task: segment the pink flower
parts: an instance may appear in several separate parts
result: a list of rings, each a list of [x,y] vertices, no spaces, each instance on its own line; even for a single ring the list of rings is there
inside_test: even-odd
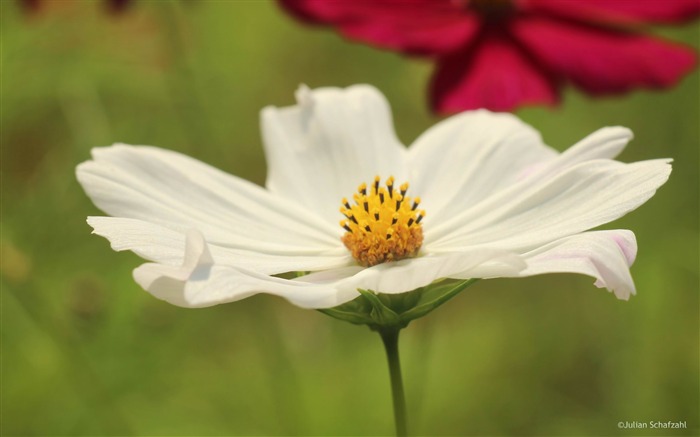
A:
[[[673,85],[694,68],[697,57],[689,47],[641,34],[640,25],[657,23],[670,24],[691,20],[700,14],[700,0],[346,0],[279,0],[286,9],[305,22],[334,25],[347,37],[408,54],[435,58],[437,65],[430,87],[432,109],[446,114],[481,107],[499,111],[510,110],[522,105],[542,104],[553,105],[559,101],[562,86],[568,81],[591,95],[622,93],[637,88],[665,88]]]

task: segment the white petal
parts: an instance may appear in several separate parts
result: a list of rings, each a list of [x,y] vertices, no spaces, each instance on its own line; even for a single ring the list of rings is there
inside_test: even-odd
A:
[[[613,292],[618,299],[628,300],[630,296],[636,294],[635,287],[629,269],[633,263],[637,252],[637,246],[634,234],[630,230],[591,231],[558,240],[525,254],[527,268],[514,276],[523,277],[549,273],[579,273],[596,278],[595,286],[604,287]]]
[[[180,265],[185,248],[185,235],[188,229],[173,226],[167,227],[134,219],[106,217],[89,217],[88,222],[93,228],[95,234],[105,237],[110,241],[112,249],[117,251],[130,250],[148,260],[168,265]],[[270,254],[261,252],[222,247],[214,244],[209,244],[209,248],[217,265],[233,266],[256,271],[263,274],[275,274],[293,271],[311,271],[341,267],[352,262],[352,257],[343,249],[335,256],[321,254],[312,256]]]
[[[484,110],[477,110],[456,115],[435,125],[418,138],[409,149],[409,158],[411,193],[422,197],[422,208],[426,209],[431,221],[440,222],[464,210],[501,189],[514,183],[540,163],[550,160],[557,156],[557,152],[544,144],[538,132],[511,114],[494,113]]]
[[[190,231],[187,235],[184,259],[181,266],[175,266],[151,263],[142,265],[134,270],[134,279],[146,290],[158,298],[178,306],[191,308],[204,307],[236,301],[258,293],[265,293],[284,297],[292,303],[305,308],[326,308],[339,305],[355,298],[358,294],[356,290],[340,291],[325,284],[316,284],[307,282],[286,280],[268,276],[236,267],[231,267],[215,264],[204,237],[198,231]]]
[[[175,305],[186,307],[203,307],[240,300],[258,293],[272,294],[283,297],[292,303],[305,308],[326,308],[336,306],[351,300],[358,296],[357,288],[373,290],[382,293],[401,293],[427,285],[440,278],[466,278],[490,276],[495,268],[503,275],[515,276],[526,265],[518,255],[495,250],[482,250],[432,257],[428,256],[379,265],[366,270],[356,265],[314,273],[294,280],[287,280],[265,275],[238,267],[219,265],[201,233],[191,229],[187,234],[183,261],[181,265],[171,265],[150,263],[142,265],[134,270],[134,279],[146,290],[155,296]]]
[[[633,210],[648,200],[668,178],[671,171],[669,160],[655,160],[626,164],[609,160],[594,160],[584,162],[572,167],[553,178],[535,183],[523,183],[519,190],[506,190],[474,207],[452,220],[426,231],[426,245],[432,252],[453,251],[458,248],[483,245],[489,247],[520,252],[529,250],[557,239],[584,231],[616,219]]]
[[[512,276],[525,267],[523,260],[515,254],[500,250],[479,249],[450,254],[431,256],[425,256],[377,265],[363,270],[352,276],[340,281],[336,286],[341,290],[348,290],[365,289],[377,292],[390,294],[407,292],[427,285],[439,279],[450,278],[460,279],[492,277],[494,270],[500,273],[507,272]]]
[[[562,153],[562,160],[555,164],[561,168],[573,164],[589,160],[600,159],[612,159],[619,155],[631,139],[633,139],[633,134],[631,130],[627,128],[618,126],[600,128],[586,137]]]
[[[262,132],[268,166],[267,186],[272,192],[293,200],[322,215],[329,223],[336,224],[340,218],[338,210],[343,197],[350,198],[362,182],[371,183],[375,175],[386,177],[393,175],[401,182],[405,174],[405,158],[406,150],[397,138],[393,129],[390,110],[385,98],[374,88],[363,84],[345,89],[323,88],[311,91],[303,88],[297,93],[298,105],[285,108],[266,107],[261,114]]]
[[[84,189],[98,207],[112,216],[137,219],[171,227],[200,229],[208,241],[221,246],[274,254],[297,255],[315,255],[339,250],[342,246],[339,242],[340,232],[335,223],[327,223],[314,214],[289,200],[273,195],[262,188],[178,153],[157,148],[117,145],[110,147],[93,149],[93,160],[78,165],[77,176]]]
[[[614,159],[634,136],[630,129],[618,126],[600,128],[560,154],[556,155],[553,159],[546,160],[532,166],[520,175],[523,177],[515,182],[521,182],[526,176],[528,184],[552,178],[574,166],[587,161],[602,159]]]

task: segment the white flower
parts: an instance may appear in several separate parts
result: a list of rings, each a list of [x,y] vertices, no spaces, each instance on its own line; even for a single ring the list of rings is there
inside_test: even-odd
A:
[[[145,289],[159,298],[183,307],[202,307],[239,300],[257,293],[280,295],[300,307],[328,309],[356,298],[360,289],[392,294],[410,291],[444,278],[522,277],[546,273],[571,272],[594,276],[597,286],[609,288],[621,300],[636,292],[629,270],[637,251],[634,234],[628,230],[587,231],[625,215],[647,201],[667,179],[671,170],[668,158],[627,164],[612,160],[633,136],[626,127],[601,128],[561,154],[543,143],[538,132],[511,115],[478,111],[462,113],[436,124],[406,149],[395,136],[388,104],[377,90],[366,85],[347,88],[299,89],[297,106],[282,108],[267,107],[262,112],[262,130],[268,164],[267,190],[181,154],[153,147],[120,145],[93,149],[93,159],[77,166],[78,179],[94,203],[111,217],[88,217],[95,234],[106,237],[114,250],[130,250],[151,262],[134,269],[134,279]],[[398,213],[381,203],[392,187],[392,202],[400,201]],[[292,280],[273,276],[287,272],[312,272]],[[349,249],[371,255],[356,262]],[[399,197],[402,182],[410,183],[410,191]],[[347,232],[342,226],[351,228],[351,241],[342,242]],[[364,198],[357,188],[366,182]],[[382,179],[375,188],[375,175]]]

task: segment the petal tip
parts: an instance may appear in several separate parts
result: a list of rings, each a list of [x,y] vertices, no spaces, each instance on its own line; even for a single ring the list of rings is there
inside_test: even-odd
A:
[[[634,138],[634,134],[631,129],[624,126],[609,126],[601,129],[602,132],[608,134],[612,137],[616,137],[620,139],[625,139],[629,141]]]
[[[313,92],[307,85],[302,83],[299,86],[295,92],[295,98],[298,104],[303,107],[311,107],[314,103]]]

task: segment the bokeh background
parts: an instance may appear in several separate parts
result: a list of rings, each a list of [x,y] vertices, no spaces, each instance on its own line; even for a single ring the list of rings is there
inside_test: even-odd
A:
[[[176,308],[149,296],[131,280],[131,270],[142,262],[132,253],[114,253],[104,239],[92,235],[84,217],[99,214],[73,177],[76,164],[89,158],[89,148],[118,142],[155,145],[180,151],[262,185],[266,173],[257,116],[263,106],[293,104],[293,92],[301,82],[312,87],[370,82],[385,93],[392,106],[398,135],[407,144],[439,119],[427,110],[425,91],[431,64],[348,42],[330,30],[304,27],[281,12],[272,1],[134,1],[120,13],[109,12],[102,1],[45,1],[34,12],[23,11],[16,2],[2,1],[2,306],[2,435],[380,435],[393,433],[388,371],[378,335],[266,295],[198,311]],[[573,275],[552,275],[526,279],[482,281],[402,333],[401,345],[411,431],[421,435],[697,435],[699,427],[698,166],[700,103],[698,72],[667,92],[640,91],[621,97],[592,99],[569,89],[560,109],[522,109],[517,114],[540,130],[548,143],[561,151],[600,126],[621,124],[632,128],[637,136],[620,158],[623,162],[671,156],[675,161],[672,178],[645,206],[607,227],[634,229],[641,249],[633,271],[639,294],[626,303],[593,286],[591,278]],[[685,430],[618,430],[618,421],[686,421]],[[653,32],[699,47],[700,29],[697,23]]]

